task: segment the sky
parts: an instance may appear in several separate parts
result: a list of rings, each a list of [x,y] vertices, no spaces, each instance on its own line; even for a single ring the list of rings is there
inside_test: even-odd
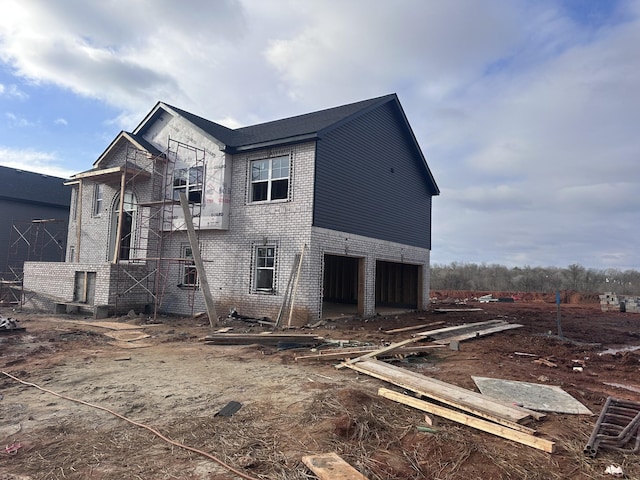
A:
[[[88,169],[121,130],[132,131],[159,100],[233,128],[283,118],[396,92],[442,194],[433,199],[432,264],[466,263],[564,267],[576,263],[589,268],[640,269],[640,0],[187,0],[181,1],[155,0],[3,0],[0,21],[0,165],[64,177]]]

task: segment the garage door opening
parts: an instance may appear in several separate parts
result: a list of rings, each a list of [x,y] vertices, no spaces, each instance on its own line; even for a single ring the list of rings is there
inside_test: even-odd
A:
[[[344,315],[362,315],[364,311],[364,258],[360,258],[325,254],[324,259],[323,296],[323,318],[329,318]]]
[[[386,308],[403,309],[418,309],[418,305],[421,305],[422,287],[421,281],[422,275],[422,266],[418,265],[383,261],[376,261],[376,311]]]

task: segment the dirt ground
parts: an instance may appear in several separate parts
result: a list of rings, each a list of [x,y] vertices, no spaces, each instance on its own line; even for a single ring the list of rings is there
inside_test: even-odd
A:
[[[295,356],[311,353],[308,348],[282,351],[258,345],[214,346],[199,341],[212,330],[202,319],[159,318],[153,327],[140,317],[108,320],[137,325],[150,337],[128,342],[112,338],[107,334],[127,335],[133,339],[137,334],[78,324],[78,316],[46,316],[0,309],[0,315],[19,319],[25,333],[0,336],[0,370],[48,390],[106,408],[157,431],[169,439],[217,457],[252,479],[316,479],[300,460],[303,455],[334,451],[370,479],[587,479],[612,478],[604,473],[608,465],[620,465],[628,479],[640,479],[640,455],[603,450],[593,460],[582,453],[607,396],[640,401],[640,350],[601,354],[607,350],[640,345],[640,313],[601,312],[598,304],[562,304],[561,317],[565,341],[556,337],[556,304],[537,301],[465,305],[483,308],[478,312],[415,312],[364,319],[337,318],[318,328],[301,330],[333,340],[348,340],[378,345],[410,338],[411,333],[386,334],[383,330],[442,321],[442,327],[498,318],[521,323],[524,327],[461,343],[460,350],[434,349],[427,356],[398,359],[396,365],[476,391],[472,376],[476,375],[560,386],[594,412],[595,416],[551,414],[535,425],[541,436],[557,442],[558,453],[549,454],[434,416],[434,433],[419,432],[417,426],[426,426],[424,413],[376,396],[378,387],[398,388],[348,369],[336,370],[333,363],[296,362]],[[55,396],[2,374],[0,383],[0,480],[49,479],[243,479],[202,454],[171,445],[150,431],[97,408]],[[220,326],[232,326],[235,333],[264,331],[262,327],[231,319]],[[215,416],[231,400],[243,405],[231,417]],[[554,368],[533,363],[533,357],[518,355],[514,352],[536,354],[558,365]],[[10,456],[3,447],[20,444],[16,453]],[[574,372],[575,360],[583,361],[584,371]],[[451,306],[444,302],[431,307]]]

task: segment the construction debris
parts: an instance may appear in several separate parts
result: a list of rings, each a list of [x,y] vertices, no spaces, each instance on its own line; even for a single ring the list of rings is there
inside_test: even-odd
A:
[[[634,453],[640,451],[640,403],[612,397],[608,397],[596,423],[587,444],[583,450],[586,455],[595,458],[600,447],[627,453]]]
[[[230,401],[222,409],[217,412],[214,416],[226,417],[230,417],[238,411],[242,406],[241,402],[234,401]]]
[[[483,395],[522,406],[528,409],[539,411],[561,413],[586,415],[594,414],[585,406],[559,387],[550,385],[542,385],[532,383],[475,376],[471,376]]]
[[[384,388],[380,388],[377,393],[383,397],[448,419],[477,429],[507,439],[553,454],[556,450],[555,442],[537,437],[532,434],[519,431],[488,421],[443,407],[421,400]]]
[[[511,428],[532,434],[535,430],[521,425],[532,420],[544,418],[544,414],[516,406],[507,402],[493,399],[479,393],[395,366],[376,360],[367,360],[343,365],[358,372],[380,379],[433,400],[484,418]]]
[[[8,318],[0,315],[0,334],[8,334],[22,332],[26,330],[24,327],[20,327],[18,320],[12,318]]]
[[[363,346],[365,347],[347,348],[336,348],[321,350],[317,353],[312,355],[302,355],[294,357],[296,361],[316,360],[325,361],[347,359],[358,357],[375,351],[379,351],[380,347],[376,346]],[[399,355],[411,355],[427,353],[435,348],[444,348],[446,345],[428,345],[424,346],[410,346],[400,347],[392,351],[383,352],[376,355],[377,358],[397,357]]]
[[[302,457],[302,462],[313,472],[317,475],[320,480],[367,480],[366,477],[359,472],[344,460],[335,452],[312,455]]]
[[[440,325],[446,322],[443,321],[439,321],[437,322],[433,322],[431,323],[412,326],[410,326],[383,331],[387,334],[392,334],[405,332],[409,331],[418,330],[429,327],[439,325]]]
[[[601,308],[602,311],[610,311],[631,312],[636,313],[640,312],[640,296],[629,296],[621,295],[619,296],[612,292],[606,292],[605,294],[599,295]]]

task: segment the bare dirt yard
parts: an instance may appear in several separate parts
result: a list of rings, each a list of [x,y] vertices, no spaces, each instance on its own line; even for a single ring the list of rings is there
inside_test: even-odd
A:
[[[608,395],[640,402],[640,350],[604,351],[640,345],[640,313],[601,312],[598,304],[564,304],[561,310],[564,339],[556,338],[556,305],[542,300],[510,303],[467,304],[482,311],[437,313],[433,311],[392,314],[369,319],[337,318],[317,328],[301,330],[329,339],[382,345],[410,338],[413,332],[386,334],[385,330],[435,322],[444,327],[499,318],[525,326],[461,343],[459,352],[447,348],[433,349],[426,355],[395,359],[395,365],[456,385],[477,391],[472,375],[559,386],[590,409],[595,415],[550,414],[535,425],[541,437],[557,442],[557,452],[551,454],[435,416],[430,432],[417,429],[426,426],[424,413],[377,396],[378,387],[399,388],[349,369],[335,369],[336,362],[296,361],[295,356],[310,354],[310,348],[281,350],[265,345],[210,345],[200,341],[213,330],[201,319],[158,318],[151,327],[144,318],[112,318],[108,321],[129,324],[136,330],[116,330],[77,323],[85,318],[77,316],[46,316],[0,308],[1,315],[18,319],[25,332],[0,337],[0,480],[49,479],[317,479],[301,460],[304,455],[334,451],[369,479],[587,479],[612,478],[604,472],[608,465],[620,466],[628,479],[640,479],[640,455],[601,449],[595,459],[582,453]],[[219,326],[233,326],[233,333],[259,333],[267,328],[229,319]],[[215,415],[232,400],[242,404],[232,416]],[[234,468],[235,472],[195,450],[208,454]],[[92,404],[82,404],[55,395],[51,392]],[[556,367],[533,362],[540,357]],[[132,420],[132,424],[103,408]]]

